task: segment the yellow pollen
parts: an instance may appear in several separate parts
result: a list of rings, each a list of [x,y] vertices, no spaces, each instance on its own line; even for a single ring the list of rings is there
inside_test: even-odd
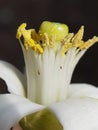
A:
[[[26,28],[26,23],[24,23],[20,25],[17,31],[16,38],[19,39],[23,36],[24,40],[24,45],[27,50],[29,46],[31,48],[35,51],[41,53],[43,53],[43,49],[40,44],[39,44],[33,39],[32,38],[32,30],[31,29],[29,30],[24,29]]]
[[[70,48],[72,47],[72,43],[68,42],[70,43],[65,44],[63,47],[62,52],[62,56],[66,55],[65,54],[69,49]]]
[[[67,25],[62,24],[58,23],[48,22],[46,21],[42,23],[38,32],[37,34],[35,30],[36,29],[32,29],[26,30],[26,28],[27,24],[25,23],[21,24],[17,30],[16,38],[20,40],[21,40],[21,37],[23,37],[24,46],[27,51],[29,47],[36,52],[43,54],[44,50],[44,47],[47,47],[49,49],[53,48],[54,49],[54,53],[57,52],[58,49],[61,48],[61,55],[65,55],[65,54],[70,48],[74,48],[79,51],[84,50],[82,49],[87,49],[91,46],[96,42],[98,42],[98,37],[94,36],[93,38],[88,40],[89,41],[84,42],[83,39],[84,30],[84,26],[81,26],[81,27],[78,32],[74,35],[73,33],[68,33],[68,29]],[[55,29],[54,30],[54,31],[51,30]],[[58,38],[59,36],[59,40]]]
[[[76,33],[74,37],[73,36],[73,35],[69,33],[64,39],[62,42],[63,44],[62,51],[62,55],[66,55],[65,54],[69,49],[73,47],[79,51],[80,50],[87,49],[93,45],[94,43],[98,42],[98,37],[94,36],[93,38],[88,40],[88,41],[85,42],[81,39],[83,39],[84,27],[85,26],[81,26],[80,30]]]
[[[25,29],[26,25],[26,23],[24,23],[20,25],[17,30],[16,38],[19,39],[21,38],[22,34],[22,33]]]
[[[87,49],[92,46],[95,42],[98,42],[98,37],[95,36],[91,39],[90,39],[80,46],[80,49]]]
[[[81,46],[81,42],[83,37],[84,30],[84,26],[81,26],[81,27],[77,33],[77,35],[76,33],[72,40],[73,46],[77,48]]]

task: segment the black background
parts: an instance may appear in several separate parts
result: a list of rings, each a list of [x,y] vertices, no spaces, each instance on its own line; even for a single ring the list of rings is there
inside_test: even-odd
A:
[[[23,69],[24,63],[22,52],[18,41],[15,36],[17,27],[23,22],[27,23],[29,28],[33,28],[38,29],[42,21],[46,20],[51,21],[66,23],[69,26],[70,32],[77,32],[81,25],[85,25],[85,29],[84,40],[86,40],[94,35],[98,36],[98,0],[92,0],[94,1],[86,0],[0,0],[0,59],[11,63],[21,70]],[[98,43],[95,44],[95,45],[88,50],[84,56],[80,61],[74,72],[72,80],[72,82],[83,82],[92,84],[96,86],[98,86]],[[0,86],[1,92],[5,92],[4,91],[6,87],[5,83],[1,80],[0,82]]]

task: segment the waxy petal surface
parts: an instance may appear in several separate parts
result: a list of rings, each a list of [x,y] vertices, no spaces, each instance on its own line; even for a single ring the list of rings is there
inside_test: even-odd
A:
[[[26,82],[24,77],[22,73],[15,67],[9,63],[4,61],[1,61],[0,59],[0,78],[4,80],[6,82],[8,89],[8,91],[14,94],[21,95],[25,96],[25,92]]]
[[[1,95],[0,96],[0,130],[8,130],[12,127],[16,125],[19,121],[20,119],[29,114],[40,110],[44,108],[44,107],[35,103],[30,102],[28,99],[24,98],[21,96],[19,96],[11,94],[3,94]]]

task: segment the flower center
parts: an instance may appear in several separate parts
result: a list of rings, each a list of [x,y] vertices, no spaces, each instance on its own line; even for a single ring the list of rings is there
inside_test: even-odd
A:
[[[64,24],[46,21],[41,24],[38,33],[33,29],[26,29],[26,23],[21,24],[18,29],[16,37],[21,41],[19,42],[23,41],[23,46],[22,44],[25,59],[27,76],[27,97],[32,101],[40,104],[47,105],[52,104],[50,103],[58,102],[64,100],[67,96],[67,89],[71,81],[71,78],[75,67],[79,60],[88,48],[98,41],[98,37],[95,36],[91,39],[85,42],[83,40],[84,26],[81,26],[80,30],[74,35],[73,33],[68,33],[68,26]]]
[[[27,97],[32,101],[47,106],[55,102],[59,102],[66,99],[67,97],[67,90],[69,85],[71,81],[72,74],[76,65],[77,64],[79,60],[88,48],[98,41],[98,37],[94,37],[85,42],[83,40],[84,26],[81,26],[80,30],[74,35],[73,33],[68,33],[68,26],[64,24],[52,22],[44,21],[41,25],[39,30],[37,34],[35,30],[36,29],[32,29],[26,30],[26,23],[21,24],[18,29],[16,37],[20,40],[20,44],[23,39],[23,46],[22,44],[25,59],[27,76]],[[36,130],[36,128],[40,129],[44,129],[44,128],[48,129],[45,124],[49,124],[48,122],[55,124],[53,127],[50,123],[50,125],[49,129],[63,129],[61,125],[57,121],[53,114],[45,109],[23,118],[20,123],[23,128],[26,129],[34,129]],[[43,120],[43,116],[44,118],[46,120]],[[38,126],[35,128],[36,124]]]
[[[62,55],[66,55],[65,54],[69,49],[73,47],[77,49],[79,51],[84,49],[88,49],[91,46],[96,42],[98,41],[98,38],[96,37],[94,37],[85,42],[82,40],[84,31],[84,26],[81,26],[80,30],[78,32],[74,37],[74,34],[72,33],[68,33],[68,27],[67,25],[53,22],[53,23],[46,21],[41,24],[41,25],[38,33],[36,33],[35,29],[32,29],[26,30],[26,25],[27,27],[26,23],[21,24],[18,29],[17,32],[17,36],[16,34],[17,39],[20,39],[22,36],[24,39],[24,43],[25,49],[29,50],[28,49],[28,47],[32,48],[35,51],[41,54],[43,54],[44,50],[45,45],[46,46],[51,48],[52,47],[56,50],[60,47],[62,48],[62,52],[61,50]]]

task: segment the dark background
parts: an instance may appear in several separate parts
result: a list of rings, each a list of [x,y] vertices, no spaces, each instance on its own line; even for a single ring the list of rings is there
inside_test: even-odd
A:
[[[18,41],[15,36],[17,27],[23,22],[27,23],[29,28],[34,28],[38,29],[39,26],[41,22],[45,20],[65,23],[69,26],[70,32],[75,32],[79,29],[81,25],[85,25],[85,29],[84,40],[87,40],[88,38],[92,38],[93,34],[98,36],[98,0],[92,0],[94,1],[86,0],[0,0],[0,59],[3,60],[7,61],[11,63],[21,70],[23,69],[24,63],[22,52]],[[93,84],[97,86],[98,86],[98,43],[97,43],[87,51],[83,58],[80,61],[78,65],[75,70],[72,80],[72,82],[84,82]],[[1,79],[0,83],[0,87],[2,93],[6,87],[5,83]]]

